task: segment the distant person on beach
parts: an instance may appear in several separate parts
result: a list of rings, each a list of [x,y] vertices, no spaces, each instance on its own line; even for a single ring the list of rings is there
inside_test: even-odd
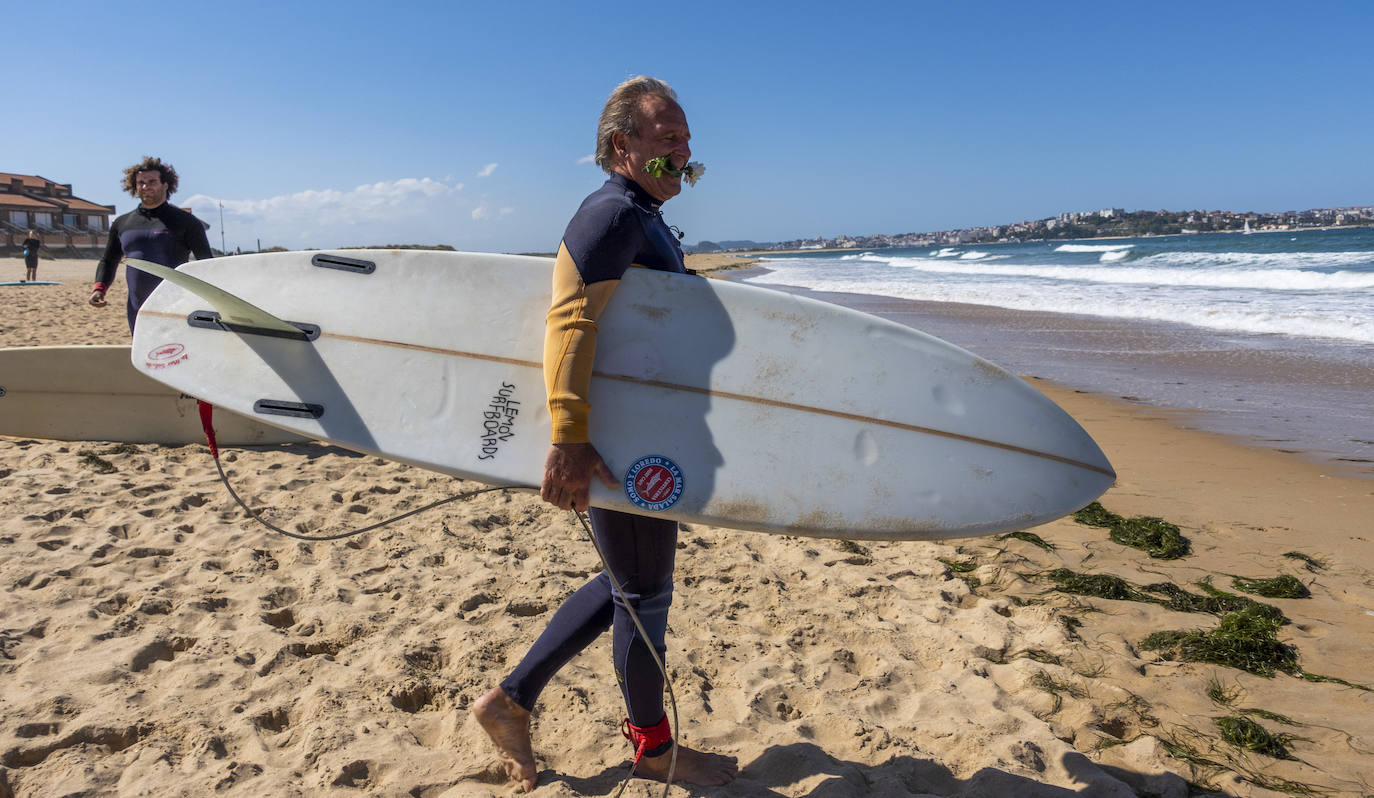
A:
[[[42,242],[35,230],[29,229],[26,238],[22,243],[26,270],[25,282],[36,282],[39,254],[39,250],[42,246]]]
[[[690,130],[674,91],[662,81],[640,76],[618,86],[606,101],[598,124],[596,161],[610,177],[585,200],[567,227],[554,265],[553,300],[547,319],[543,366],[554,430],[541,490],[542,499],[563,509],[588,510],[591,478],[618,489],[614,476],[591,442],[588,397],[599,316],[624,272],[633,265],[677,273],[686,272],[682,250],[659,210],[662,204],[678,194],[690,154]],[[543,688],[556,672],[608,629],[613,628],[613,667],[629,713],[622,730],[635,749],[636,774],[660,780],[667,778],[675,742],[663,704],[664,679],[649,647],[664,655],[678,527],[672,520],[590,508],[593,532],[609,566],[566,600],[513,673],[475,702],[474,715],[496,746],[509,776],[523,792],[534,788],[537,774],[530,731],[531,713]],[[728,784],[738,773],[736,758],[678,747],[674,780],[705,786]],[[632,605],[649,637],[646,641],[637,631],[624,603]],[[613,589],[610,573],[621,583]]]
[[[189,260],[191,254],[198,260],[212,257],[204,224],[190,213],[166,202],[178,187],[178,176],[174,168],[157,158],[145,157],[142,161],[124,170],[123,188],[141,202],[137,208],[117,218],[111,225],[106,249],[97,266],[90,304],[97,307],[106,307],[105,295],[123,258],[129,257],[148,261],[175,269]],[[129,327],[132,333],[139,308],[160,282],[160,278],[135,269],[126,269],[128,292],[127,310]]]

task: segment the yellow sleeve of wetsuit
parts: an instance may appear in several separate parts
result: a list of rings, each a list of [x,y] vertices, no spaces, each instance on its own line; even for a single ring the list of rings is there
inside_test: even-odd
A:
[[[547,315],[543,364],[548,402],[552,423],[552,443],[584,443],[590,441],[588,396],[593,368],[599,319],[619,280],[606,280],[585,284],[568,250],[561,243],[553,271],[553,293],[550,309]]]

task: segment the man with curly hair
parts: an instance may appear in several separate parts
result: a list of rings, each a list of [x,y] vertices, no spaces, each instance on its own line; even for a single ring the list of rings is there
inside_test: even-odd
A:
[[[111,225],[106,249],[97,266],[93,291],[89,301],[95,307],[107,306],[105,295],[119,264],[127,256],[175,268],[188,261],[191,254],[198,260],[212,257],[204,224],[190,213],[170,204],[166,199],[177,190],[178,178],[175,168],[154,157],[146,158],[124,170],[123,188],[141,202],[137,208],[117,218]],[[127,311],[129,327],[132,333],[138,310],[162,279],[135,269],[127,269],[126,274],[128,285]]]

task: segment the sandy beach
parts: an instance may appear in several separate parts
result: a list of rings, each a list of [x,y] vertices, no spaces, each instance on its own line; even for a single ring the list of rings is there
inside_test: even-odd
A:
[[[1100,504],[1123,519],[1157,518],[1175,525],[1190,545],[1187,556],[1164,560],[1112,539],[1107,528],[1065,518],[1013,537],[882,543],[788,537],[695,526],[682,530],[667,660],[685,743],[739,757],[741,778],[724,789],[670,788],[674,796],[1005,796],[1374,795],[1374,583],[1374,480],[1280,450],[1191,428],[1187,412],[1089,394],[1031,378],[1097,439],[1120,475]],[[298,542],[253,524],[227,494],[205,448],[0,438],[0,796],[312,795],[441,796],[511,795],[469,707],[516,663],[561,601],[600,567],[576,520],[527,493],[489,493],[340,542]],[[235,489],[276,524],[318,536],[359,527],[479,485],[315,443],[230,449],[222,457]],[[631,754],[618,729],[624,715],[606,636],[553,679],[534,716],[539,796],[614,795]],[[39,277],[62,285],[0,288],[0,347],[127,343],[122,275],[102,311],[86,306],[94,262],[41,261]],[[1235,607],[1190,612],[1161,585],[1205,599],[1207,587],[1278,609],[1287,622],[1243,639],[1269,657],[1271,675],[1193,659],[1200,647],[1179,639],[1159,646],[1158,632],[1235,629]],[[1236,579],[1264,579],[1291,576],[1311,595],[1275,599],[1238,589]],[[1084,594],[1074,575],[1115,578],[1116,599]],[[702,270],[748,262],[726,255],[691,257]],[[662,786],[634,779],[625,795],[661,795]],[[22,276],[22,260],[0,260],[6,280]]]

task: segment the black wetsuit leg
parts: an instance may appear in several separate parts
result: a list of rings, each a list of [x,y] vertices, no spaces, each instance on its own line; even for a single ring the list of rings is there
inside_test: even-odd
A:
[[[609,627],[614,626],[613,650],[614,664],[631,723],[646,728],[663,720],[663,678],[645,642],[636,629],[604,570],[572,595],[562,605],[521,662],[500,687],[526,710],[532,710],[540,693],[555,673]],[[638,615],[660,657],[664,655],[668,612],[672,597],[672,580],[678,529],[674,521],[593,508],[590,512],[594,533],[613,572],[623,584],[623,593]]]

